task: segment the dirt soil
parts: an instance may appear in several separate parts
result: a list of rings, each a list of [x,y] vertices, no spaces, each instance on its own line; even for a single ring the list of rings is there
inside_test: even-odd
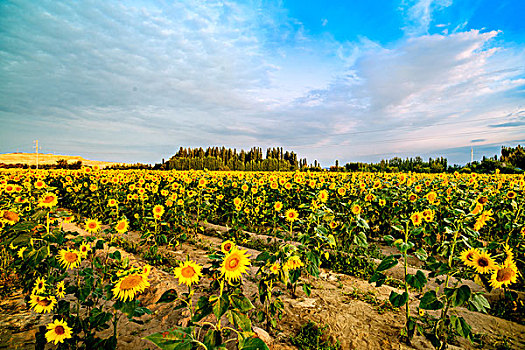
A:
[[[399,336],[405,320],[405,310],[385,310],[381,307],[382,301],[386,301],[392,290],[398,290],[389,286],[375,287],[366,281],[354,277],[323,270],[319,277],[309,279],[313,286],[311,295],[307,297],[299,286],[297,290],[298,298],[292,298],[290,291],[280,286],[283,293],[282,297],[285,307],[285,315],[278,325],[279,330],[271,332],[268,344],[271,349],[297,349],[288,342],[289,335],[295,335],[300,328],[310,320],[326,327],[329,336],[340,343],[342,349],[432,349],[431,344],[423,336],[416,336],[410,346],[400,341]],[[185,325],[189,316],[180,310],[173,310],[173,304],[155,304],[164,292],[172,288],[181,293],[187,291],[187,287],[179,284],[173,275],[160,269],[153,267],[149,277],[151,287],[139,296],[143,306],[148,308],[154,313],[140,317],[144,324],[131,323],[124,315],[120,318],[118,328],[118,349],[156,349],[155,345],[141,338],[153,333],[166,330],[176,325]],[[37,314],[25,307],[24,296],[19,293],[0,300],[0,349],[34,349],[34,337],[39,325],[44,325],[50,322],[50,316]],[[525,349],[525,326],[487,315],[459,309],[458,314],[464,317],[476,333],[483,334],[486,343],[482,348],[495,349],[495,344],[505,338],[511,349]],[[218,249],[222,240],[212,236],[199,235],[196,244],[184,243],[176,247],[162,248],[163,253],[179,260],[189,258],[203,265],[208,264],[209,249]],[[258,292],[255,276],[258,267],[252,266],[249,275],[243,278],[243,290],[250,299],[255,298]],[[119,249],[124,257],[129,258],[132,263],[142,266],[147,263],[138,256]],[[74,224],[64,224],[65,231],[75,231],[82,235],[90,235]],[[467,341],[461,339],[449,348],[475,348]],[[125,239],[139,243],[139,234],[136,232],[130,232]],[[253,259],[261,252],[247,248]],[[416,313],[418,301],[411,303],[411,310]],[[209,286],[209,281],[201,280],[199,286]],[[117,249],[114,247],[107,247],[109,253]],[[371,297],[376,302],[364,302]],[[200,296],[197,291],[194,301]],[[416,300],[416,294],[410,297]],[[254,326],[263,327],[254,322]],[[111,329],[106,331],[110,335]]]

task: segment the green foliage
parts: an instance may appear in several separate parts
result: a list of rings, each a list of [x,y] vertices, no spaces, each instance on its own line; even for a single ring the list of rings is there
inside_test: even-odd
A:
[[[309,321],[304,325],[303,325],[296,335],[290,337],[290,341],[292,345],[296,346],[298,349],[303,350],[317,349],[318,350],[337,350],[341,348],[338,342],[333,342],[328,336],[326,332],[327,326],[321,327],[314,322]]]

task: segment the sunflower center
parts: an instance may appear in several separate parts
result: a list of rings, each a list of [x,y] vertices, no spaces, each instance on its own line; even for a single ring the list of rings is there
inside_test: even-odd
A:
[[[190,278],[194,276],[195,275],[195,271],[193,267],[191,266],[185,266],[181,271],[181,275],[185,278]]]
[[[95,229],[96,227],[96,223],[92,222],[91,221],[88,225],[89,228],[91,229]]]
[[[485,267],[489,265],[489,263],[487,259],[485,258],[480,258],[478,261],[478,265],[481,267]]]
[[[51,304],[51,300],[46,298],[40,299],[39,297],[37,301],[38,304],[43,306],[45,307]]]
[[[116,229],[119,230],[123,230],[125,228],[125,224],[126,223],[122,222],[118,224]]]
[[[512,269],[508,268],[503,268],[505,269],[500,269],[497,273],[496,280],[499,282],[509,281],[512,277],[513,273]]]
[[[78,255],[76,253],[72,252],[66,252],[64,255],[64,260],[69,263],[73,263],[78,259]]]
[[[224,250],[226,251],[230,251],[231,247],[231,245],[232,244],[228,243],[224,245]]]
[[[54,199],[54,197],[52,196],[46,196],[43,202],[46,203],[51,203]]]
[[[125,277],[120,286],[121,291],[122,290],[128,290],[132,289],[136,287],[141,283],[142,279],[143,278],[139,275],[130,275]]]
[[[228,267],[231,269],[235,269],[239,264],[239,259],[235,257],[233,258],[231,258],[228,262]]]
[[[55,328],[55,332],[57,335],[61,335],[65,333],[64,327],[59,325],[60,326],[56,326]]]
[[[43,282],[39,282],[38,287],[37,285],[37,289],[43,289],[44,286]]]

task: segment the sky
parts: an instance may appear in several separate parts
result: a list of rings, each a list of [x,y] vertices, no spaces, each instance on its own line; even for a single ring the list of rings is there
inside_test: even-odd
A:
[[[501,147],[525,143],[525,1],[515,0],[280,1],[252,0],[240,1],[200,0],[177,1],[37,0],[1,1],[0,11],[0,152],[34,152],[33,141],[38,139],[41,153],[77,155],[96,160],[153,163],[169,158],[181,147],[223,146],[240,149],[280,146],[323,166],[359,161],[373,162],[394,157],[447,157],[450,165],[469,162],[472,147],[475,160],[499,154]]]

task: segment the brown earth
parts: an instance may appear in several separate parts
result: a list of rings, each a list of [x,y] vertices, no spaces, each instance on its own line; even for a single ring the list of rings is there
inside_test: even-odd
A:
[[[299,285],[296,299],[291,297],[290,291],[282,286],[277,286],[283,293],[282,298],[284,303],[285,315],[278,325],[278,330],[272,332],[268,345],[274,350],[295,349],[288,341],[290,335],[294,335],[305,324],[310,320],[326,327],[329,336],[340,343],[342,349],[432,349],[431,345],[423,336],[416,336],[410,346],[400,341],[399,336],[405,320],[404,310],[383,309],[382,302],[387,300],[392,290],[398,290],[389,286],[375,287],[366,281],[354,277],[323,270],[319,277],[309,279],[313,286],[311,295],[307,297]],[[174,288],[180,293],[187,291],[187,287],[179,284],[172,274],[154,267],[149,278],[151,286],[139,298],[144,306],[149,308],[154,313],[140,317],[144,324],[131,323],[125,316],[120,317],[118,329],[118,349],[156,349],[155,345],[141,338],[150,334],[168,329],[187,322],[187,315],[181,310],[173,310],[172,304],[155,304],[165,291]],[[38,326],[46,324],[48,316],[42,317],[27,309],[22,295],[18,294],[0,301],[0,348],[14,348],[14,343],[21,349],[34,348],[34,335]],[[484,349],[495,349],[498,342],[506,338],[511,349],[525,349],[525,326],[487,315],[469,311],[461,308],[456,311],[466,319],[476,333],[483,334],[485,340]],[[218,249],[222,240],[215,237],[200,235],[194,243],[184,243],[176,247],[162,248],[162,253],[182,261],[188,257],[203,265],[208,264],[207,256],[211,250]],[[252,266],[248,275],[243,278],[243,290],[250,299],[257,299],[257,287],[255,276],[258,267]],[[146,262],[138,256],[120,250],[123,257],[142,267]],[[82,235],[89,234],[73,224],[64,224],[65,231],[75,231]],[[458,343],[450,347],[470,349],[474,348],[469,342],[460,339]],[[126,239],[133,242],[138,242],[139,234],[131,231]],[[418,303],[413,293],[411,308],[415,312]],[[256,250],[248,249],[252,259],[260,253]],[[208,287],[209,281],[201,280],[199,287]],[[109,253],[117,249],[114,247],[107,247]],[[197,300],[200,295],[198,291],[193,300]],[[253,324],[262,328],[262,324]],[[254,303],[258,308],[261,304]]]
[[[102,168],[114,165],[123,164],[121,163],[87,160],[80,156],[59,155],[51,154],[38,154],[38,162],[40,165],[47,164],[57,164],[57,160],[64,159],[70,164],[81,161],[83,165],[92,166],[98,166]],[[9,164],[19,164],[36,165],[36,153],[7,153],[5,154],[0,154],[0,163]]]

